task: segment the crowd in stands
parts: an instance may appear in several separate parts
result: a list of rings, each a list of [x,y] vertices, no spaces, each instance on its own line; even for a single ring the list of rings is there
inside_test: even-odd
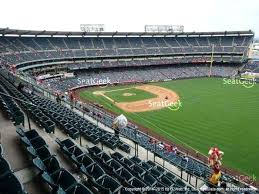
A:
[[[196,37],[68,37],[20,37],[0,36],[0,64],[3,65],[17,64],[29,61],[64,58],[96,57],[113,56],[132,56],[155,55],[160,55],[186,53],[212,53],[212,46],[215,53],[238,53],[242,54],[247,50],[250,43],[251,43],[252,37],[243,35],[245,36],[218,36]]]
[[[173,66],[162,66],[156,67],[134,68],[112,69],[106,69],[95,71],[90,71],[82,73],[78,73],[74,78],[63,79],[61,78],[47,79],[42,82],[45,87],[54,91],[59,91],[63,92],[67,91],[72,88],[83,86],[95,85],[95,82],[89,82],[88,80],[94,79],[97,80],[109,80],[108,84],[121,83],[147,82],[154,81],[159,81],[179,79],[186,78],[201,77],[205,77],[209,75],[209,65],[188,65],[184,66],[177,65]],[[237,66],[233,65],[234,66],[213,66],[212,71],[212,76],[223,77],[228,77],[234,75],[237,71]]]
[[[248,62],[243,69],[245,71],[254,72],[255,73],[259,73],[259,61],[253,60],[252,60]]]

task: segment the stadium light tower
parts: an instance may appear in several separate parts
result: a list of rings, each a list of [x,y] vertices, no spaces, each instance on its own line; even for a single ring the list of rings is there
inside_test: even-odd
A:
[[[184,26],[182,25],[145,25],[145,32],[168,32],[166,33],[171,32],[183,32],[184,30]]]
[[[104,24],[81,24],[80,27],[81,31],[86,32],[103,32],[104,30]]]

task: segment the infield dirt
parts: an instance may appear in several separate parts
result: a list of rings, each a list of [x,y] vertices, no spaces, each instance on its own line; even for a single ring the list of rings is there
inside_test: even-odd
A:
[[[106,91],[97,91],[93,93],[96,95],[101,95],[107,99],[112,102],[118,107],[123,110],[127,112],[140,112],[156,110],[160,109],[165,108],[170,105],[177,102],[179,99],[179,97],[177,93],[173,91],[159,86],[151,85],[140,85],[142,86],[137,86],[134,88],[141,90],[154,94],[156,97],[143,100],[139,100],[134,102],[115,102],[114,100],[107,96],[105,94]],[[154,104],[162,104],[162,103],[166,105],[166,106],[154,106]]]

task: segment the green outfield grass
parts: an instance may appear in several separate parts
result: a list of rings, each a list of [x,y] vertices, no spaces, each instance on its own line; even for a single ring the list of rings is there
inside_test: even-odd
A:
[[[170,89],[178,93],[181,99],[182,107],[177,111],[172,111],[166,108],[160,110],[138,113],[125,113],[116,107],[105,98],[100,96],[96,96],[92,92],[98,90],[104,90],[103,88],[92,88],[84,91],[79,95],[83,98],[97,102],[101,104],[105,107],[117,113],[123,113],[131,120],[144,126],[176,143],[191,147],[206,155],[210,147],[217,146],[225,153],[223,160],[223,165],[236,169],[245,174],[259,176],[259,167],[258,163],[259,159],[259,86],[258,84],[251,88],[246,88],[241,85],[224,84],[223,79],[211,78],[202,78],[204,79],[183,80],[155,83],[152,84]],[[125,87],[113,87],[105,88],[105,90],[113,90]],[[120,92],[116,91],[116,95],[120,97]],[[144,93],[141,98],[145,97]],[[125,91],[121,91],[123,94]]]
[[[133,102],[139,100],[143,100],[149,98],[153,98],[157,96],[153,94],[145,91],[144,90],[140,90],[135,88],[130,87],[128,88],[121,88],[119,89],[117,88],[113,90],[107,90],[107,92],[105,92],[105,95],[111,98],[117,102]],[[131,96],[124,96],[125,93],[130,93],[133,95]]]

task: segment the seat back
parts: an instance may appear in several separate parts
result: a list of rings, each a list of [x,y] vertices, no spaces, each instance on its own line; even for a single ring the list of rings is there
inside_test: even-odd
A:
[[[66,194],[93,194],[90,189],[89,189],[85,186],[79,183],[76,185],[74,185],[76,186],[67,190]]]
[[[99,155],[101,152],[102,154],[102,150],[96,146],[89,148],[88,150],[91,155]]]
[[[131,180],[134,176],[126,169],[124,168],[122,168],[119,173],[119,175],[125,179],[127,181]]]
[[[103,179],[96,181],[103,186],[103,187],[108,188],[114,193],[114,191],[118,190],[119,187],[121,187],[121,184],[111,177],[107,175],[103,177]]]
[[[105,171],[97,164],[94,165],[87,168],[87,171],[93,178],[98,179],[98,178],[103,176],[105,173]]]
[[[112,159],[108,164],[114,171],[121,170],[119,169],[123,168],[121,164],[115,160]]]
[[[164,177],[161,177],[160,181],[165,185],[168,187],[170,187],[174,184],[173,183],[167,176],[162,176]]]
[[[44,162],[46,166],[48,172],[51,173],[58,171],[60,168],[60,164],[56,157],[52,156],[54,157],[52,157],[45,161]]]
[[[38,157],[37,157],[33,159],[33,162],[34,166],[37,166],[35,167],[41,171],[47,171],[47,168],[42,160]]]
[[[113,158],[117,160],[122,160],[120,159],[124,158],[124,156],[118,152],[113,152],[115,153],[111,154],[112,158]]]
[[[43,174],[41,176],[45,182],[47,182],[50,186],[54,187],[57,186],[56,181],[52,178],[48,172],[43,172]]]
[[[77,157],[83,154],[84,153],[80,148],[76,146],[77,147],[70,148],[69,150],[71,153],[72,154],[76,157]]]
[[[82,160],[82,164],[86,167],[87,167],[95,163],[93,159],[86,155],[84,155]]]
[[[150,173],[155,177],[157,178],[162,176],[162,173],[156,169],[152,168],[154,169],[151,169]]]
[[[57,181],[57,185],[58,185],[65,190],[73,185],[77,183],[76,179],[74,178],[72,174],[71,174],[67,171],[66,170],[62,170],[61,172],[60,170],[58,177],[55,175],[54,174],[55,178],[53,178]]]
[[[132,169],[136,172],[134,173],[136,173],[141,176],[145,174],[146,171],[144,169],[137,165],[134,165]]]
[[[36,149],[40,148],[47,145],[45,141],[42,137],[39,136],[39,137],[30,141],[33,147]]]
[[[39,137],[39,136],[38,132],[34,129],[24,132],[24,134],[29,140],[33,139],[37,137]]]
[[[146,187],[146,184],[138,179],[134,177],[130,183],[133,187],[137,188]]]
[[[149,185],[150,186],[154,186],[155,183],[156,185],[157,181],[152,175],[148,174],[147,174],[145,175],[144,175],[143,179],[145,183]]]
[[[66,139],[62,141],[61,140],[61,145],[67,148],[67,149],[71,149],[70,148],[75,146],[74,142],[70,139]]]
[[[42,160],[46,159],[52,156],[51,155],[51,154],[48,148],[44,146],[44,147],[39,148],[41,149],[36,150],[37,154],[38,157]]]
[[[125,165],[129,167],[132,167],[134,164],[135,163],[130,160],[126,158],[122,158],[124,159],[122,160]]]

